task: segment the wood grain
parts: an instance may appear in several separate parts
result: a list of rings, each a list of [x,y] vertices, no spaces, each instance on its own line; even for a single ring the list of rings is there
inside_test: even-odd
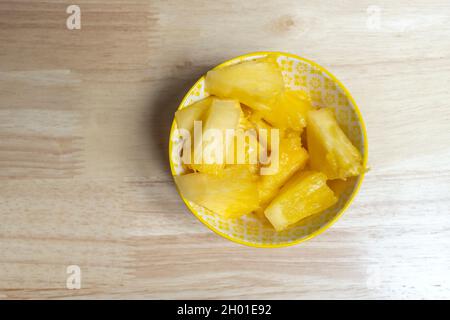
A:
[[[0,299],[39,298],[334,298],[450,298],[450,3],[444,0],[384,1],[205,1],[120,0],[76,1],[82,11],[82,30],[66,30],[66,7],[74,1],[56,0],[0,0]],[[371,169],[355,202],[339,222],[321,236],[298,246],[280,249],[256,249],[234,244],[213,234],[190,214],[178,197],[168,170],[167,141],[174,110],[190,85],[209,68],[236,55],[259,50],[289,51],[309,58],[327,67],[349,88],[360,107],[368,128]],[[82,271],[82,289],[66,290],[66,266],[78,264]],[[375,5],[380,9],[380,28],[367,27],[367,7]]]

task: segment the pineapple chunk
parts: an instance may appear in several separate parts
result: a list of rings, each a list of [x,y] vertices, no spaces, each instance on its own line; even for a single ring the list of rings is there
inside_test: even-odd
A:
[[[305,171],[295,176],[281,189],[279,193],[266,209],[264,213],[267,218],[277,231],[281,231],[301,220],[312,215],[320,212],[330,207],[337,202],[337,198],[331,189],[326,184],[327,177],[323,173],[310,171]]]
[[[310,162],[312,169],[320,171],[326,174],[329,179],[345,179],[352,176],[357,176],[363,172],[362,159],[360,152],[351,142],[339,126],[337,122],[332,109],[320,109],[311,111],[307,115],[308,128],[307,126],[307,142],[310,155]]]
[[[270,104],[274,102],[277,97],[284,89],[284,84],[281,72],[276,62],[270,59],[261,59],[257,60],[241,62],[241,63],[210,71],[207,73],[205,83],[207,92],[220,97],[236,99],[253,109],[260,110],[268,109]]]
[[[249,120],[257,131],[258,135],[258,139],[260,143],[263,147],[269,151],[270,151],[271,145],[271,131],[273,127],[267,123],[263,118],[262,120],[262,115],[258,112],[254,112],[249,116]],[[264,135],[262,130],[266,130]]]
[[[260,155],[264,150],[258,139],[258,134],[257,129],[249,119],[251,112],[246,108],[241,107],[242,111],[240,117],[238,127],[234,141],[234,148],[230,149],[235,152],[227,158],[227,163],[231,163],[240,165],[247,166],[252,173],[257,173],[259,169],[259,163]],[[239,152],[242,152],[243,149],[244,155],[239,156]]]
[[[202,117],[205,113],[211,104],[213,99],[212,97],[209,97],[193,103],[175,112],[175,117],[178,129],[184,129],[190,132],[192,131],[194,125],[194,121],[198,121],[202,119]]]
[[[255,129],[255,128],[252,122],[250,121],[251,113],[248,108],[241,106],[241,111],[239,120],[238,129],[246,130]]]
[[[263,118],[268,122],[275,127],[283,129],[289,129],[297,131],[302,131],[305,126],[306,128],[306,117],[307,113],[311,108],[311,103],[305,96],[298,91],[287,90],[282,94],[279,97],[271,107],[271,109],[266,111],[261,111]]]
[[[279,150],[279,165],[277,173],[270,175],[262,175],[259,184],[259,194],[261,207],[264,207],[276,196],[279,190],[288,179],[293,176],[296,171],[303,169],[308,159],[308,153],[301,145],[301,138],[297,135],[291,135],[280,139]]]
[[[241,110],[239,102],[235,100],[222,100],[213,98],[211,105],[207,111],[203,122],[202,137],[202,141],[194,141],[193,162],[190,166],[192,170],[214,174],[219,174],[225,165],[227,152],[230,152],[230,145],[226,143],[226,129],[235,129],[238,127]],[[211,134],[214,130],[218,135]]]
[[[235,133],[234,142],[234,153],[230,155],[232,162],[226,162],[228,163],[248,165],[251,171],[256,173],[258,169],[259,153],[262,150],[257,138],[257,133],[256,129],[252,123],[249,119],[251,112],[246,108],[241,108],[241,112],[238,127],[238,129]],[[243,155],[238,154],[243,151]]]
[[[257,134],[255,129],[250,128],[245,130],[239,128],[235,133],[233,144],[232,153],[228,155],[227,160],[227,164],[230,164],[242,166],[247,166],[250,171],[254,173],[257,173],[259,169],[259,165],[260,153],[263,150],[257,138]]]
[[[257,176],[249,172],[247,168],[239,166],[231,166],[224,169],[222,175],[213,175],[202,173],[192,173],[175,177],[175,181],[182,195],[187,199],[204,207],[225,218],[236,218],[254,211],[258,206]]]

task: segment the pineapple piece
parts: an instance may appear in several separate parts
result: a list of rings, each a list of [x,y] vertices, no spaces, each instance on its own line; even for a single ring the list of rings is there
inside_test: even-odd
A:
[[[240,108],[242,109],[237,131],[234,140],[234,149],[233,147],[234,153],[227,159],[227,163],[231,163],[240,165],[247,166],[251,172],[256,173],[259,171],[259,165],[260,153],[264,151],[263,147],[258,140],[258,134],[257,130],[249,119],[251,112],[246,108]],[[239,156],[239,152],[243,152],[243,155]]]
[[[241,110],[239,102],[235,100],[224,100],[213,98],[211,105],[207,111],[203,122],[202,137],[202,141],[194,141],[193,162],[190,166],[192,170],[214,174],[218,174],[225,167],[226,157],[231,145],[227,144],[226,133],[227,129],[235,129],[238,127]],[[215,132],[217,134],[211,134]]]
[[[336,203],[338,199],[326,183],[327,178],[325,174],[319,172],[309,171],[304,171],[295,176],[281,189],[279,193],[266,209],[264,212],[267,218],[277,231],[281,231],[301,220],[312,215],[320,212],[330,207]]]
[[[249,109],[242,106],[241,107],[241,111],[239,120],[238,129],[246,130],[255,129],[254,125],[253,124],[250,120],[251,114],[252,113],[247,110]]]
[[[289,135],[280,139],[279,150],[279,165],[277,173],[270,175],[262,175],[259,182],[259,195],[261,207],[265,207],[277,194],[279,190],[289,178],[293,176],[297,171],[303,169],[308,159],[308,153],[302,146],[300,137],[297,135]]]
[[[263,110],[268,109],[270,104],[274,102],[277,97],[284,89],[284,84],[281,72],[276,62],[271,59],[266,58],[251,61],[247,61],[207,72],[205,83],[207,92],[218,97],[236,99],[255,110]]]
[[[258,112],[254,112],[249,116],[249,120],[257,131],[258,135],[258,139],[261,145],[267,149],[269,152],[271,149],[271,131],[273,127],[267,123],[263,118],[262,120],[262,115]],[[263,135],[261,130],[265,130],[265,135],[264,133]]]
[[[307,142],[310,155],[310,160],[311,168],[325,173],[328,179],[345,179],[352,176],[357,176],[363,172],[362,159],[360,152],[351,142],[339,126],[336,120],[333,109],[322,109],[310,111],[307,116],[308,127],[307,128]]]
[[[185,129],[191,133],[194,125],[194,121],[198,121],[202,119],[202,117],[205,113],[211,104],[213,99],[212,97],[208,97],[203,99],[181,109],[175,112],[175,117],[178,129]]]
[[[305,126],[306,128],[306,117],[307,113],[311,108],[311,103],[301,92],[297,91],[288,90],[281,94],[274,104],[272,105],[270,110],[264,111],[260,111],[264,119],[273,126],[282,129],[289,129],[297,131],[302,131]]]
[[[248,128],[247,130],[239,129],[235,132],[235,136],[233,138],[233,149],[229,150],[233,152],[227,156],[227,164],[237,165],[242,166],[247,166],[252,173],[257,173],[259,169],[260,152],[262,152],[262,147],[259,142],[257,138],[257,134],[255,129]]]
[[[230,161],[226,163],[230,163],[244,165],[248,165],[252,172],[256,172],[258,169],[259,153],[261,149],[257,137],[257,133],[256,129],[252,123],[249,119],[251,112],[246,108],[241,108],[241,112],[238,126],[238,130],[235,132],[233,154],[230,155]],[[240,154],[241,151],[244,154]]]
[[[258,206],[257,176],[251,173],[247,168],[240,166],[231,166],[224,169],[222,175],[212,175],[204,173],[192,173],[184,175],[175,176],[175,181],[182,195],[187,199],[210,210],[219,215],[225,218],[236,218],[254,211]]]

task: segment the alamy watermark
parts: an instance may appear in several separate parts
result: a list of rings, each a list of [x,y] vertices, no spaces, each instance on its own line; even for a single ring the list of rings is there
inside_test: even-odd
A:
[[[66,288],[70,290],[79,289],[81,289],[81,268],[77,265],[70,265],[66,267],[66,272],[68,275],[66,282]]]
[[[210,128],[204,131],[202,121],[194,121],[193,138],[190,131],[185,129],[177,129],[174,134],[183,140],[183,150],[181,158],[182,163],[187,165],[194,164],[261,164],[260,175],[269,175],[274,174],[278,171],[279,163],[279,130],[275,128],[270,130],[270,139],[268,130],[264,129],[257,130],[253,129],[244,130],[242,129],[229,129],[223,130]],[[266,142],[270,141],[270,146]]]
[[[66,13],[71,15],[68,16],[66,20],[66,25],[67,29],[72,30],[80,30],[81,28],[81,10],[79,6],[77,5],[69,5],[66,9]]]

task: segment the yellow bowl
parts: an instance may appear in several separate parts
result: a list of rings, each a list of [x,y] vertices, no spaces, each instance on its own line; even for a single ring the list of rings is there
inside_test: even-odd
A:
[[[363,166],[367,167],[368,150],[366,130],[361,114],[354,100],[346,88],[327,70],[314,62],[292,54],[280,52],[255,52],[231,59],[215,67],[217,69],[244,61],[261,58],[269,54],[277,56],[277,61],[281,69],[286,86],[292,89],[299,89],[306,92],[310,97],[314,106],[321,107],[330,107],[334,109],[339,123],[344,131],[363,156]],[[301,221],[293,227],[281,232],[276,232],[271,226],[261,222],[257,217],[252,214],[244,216],[238,219],[228,220],[186,199],[180,192],[181,197],[187,206],[198,219],[213,231],[227,239],[242,244],[257,247],[280,247],[294,245],[312,238],[325,230],[337,220],[349,206],[358,191],[365,174],[361,174],[357,179],[352,179],[340,196],[338,203],[328,210]],[[170,131],[169,154],[170,164],[172,175],[178,175],[184,172],[180,157],[182,142],[174,133],[176,126],[175,120]],[[179,105],[179,109],[208,96],[205,90],[205,78],[203,75],[188,92]]]

